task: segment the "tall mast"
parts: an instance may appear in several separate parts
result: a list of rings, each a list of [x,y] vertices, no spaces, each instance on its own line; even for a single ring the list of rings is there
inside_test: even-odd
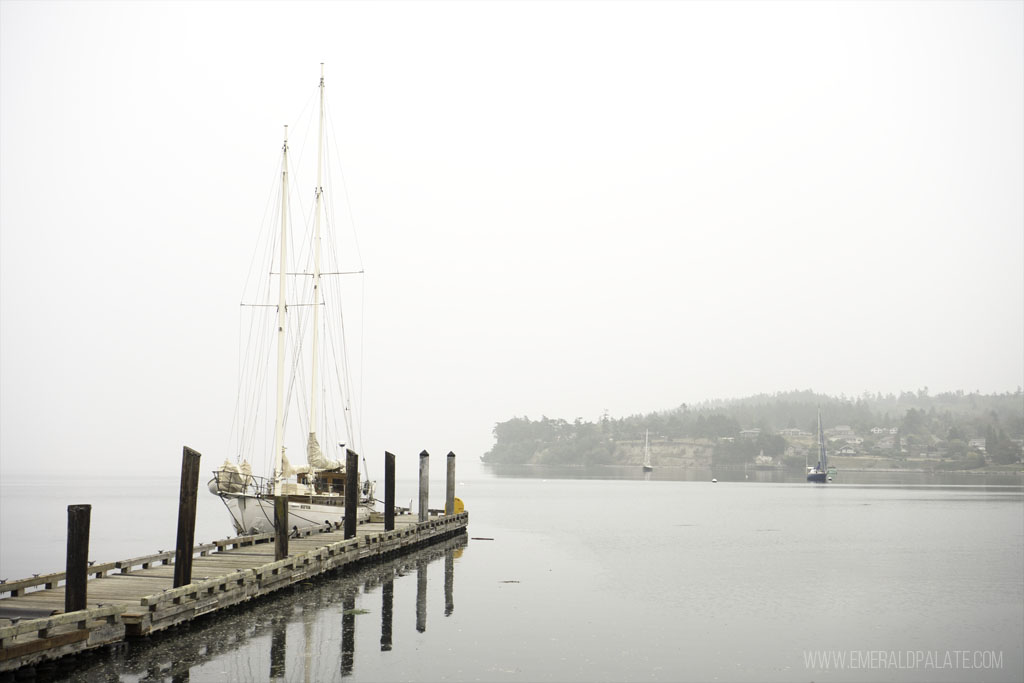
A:
[[[827,459],[822,426],[820,415],[820,407],[818,410],[818,426],[819,448],[819,460],[820,466],[823,471],[827,471]]]
[[[312,363],[311,372],[311,393],[309,426],[310,440],[314,440],[317,429],[317,402],[319,388],[318,383],[319,327],[321,271],[321,226],[322,189],[323,124],[324,120],[324,64],[321,62],[321,76],[319,86],[320,104],[319,115],[317,178],[315,193],[313,297]]]
[[[276,414],[274,456],[275,460],[274,477],[274,492],[277,493],[283,470],[284,390],[285,360],[285,343],[286,287],[285,280],[287,269],[286,251],[287,247],[287,214],[288,180],[287,161],[288,157],[287,124],[284,131],[282,171],[281,222],[278,316],[277,340],[278,344]]]

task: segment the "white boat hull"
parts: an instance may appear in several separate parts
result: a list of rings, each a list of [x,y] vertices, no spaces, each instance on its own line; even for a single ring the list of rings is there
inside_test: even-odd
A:
[[[220,493],[219,495],[224,502],[231,516],[236,532],[240,534],[250,534],[269,533],[274,531],[274,499],[249,495]],[[338,529],[344,524],[344,505],[328,505],[288,501],[288,527],[302,529],[313,527],[324,527],[328,525]],[[357,523],[361,523],[369,520],[371,509],[365,505],[359,505],[357,509]]]

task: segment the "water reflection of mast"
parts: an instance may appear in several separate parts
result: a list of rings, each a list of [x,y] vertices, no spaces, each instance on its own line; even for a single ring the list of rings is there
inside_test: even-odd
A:
[[[285,678],[286,672],[286,644],[287,618],[283,616],[273,617],[272,624],[271,646],[270,657],[270,679],[281,679]]]
[[[313,642],[313,623],[321,606],[320,596],[317,594],[312,610],[308,604],[303,608],[304,648],[304,683],[310,683],[311,679],[311,671],[313,659],[312,654]]]
[[[425,632],[426,628],[426,604],[427,582],[427,571],[428,559],[417,559],[417,587],[416,610],[416,628],[418,632]]]
[[[394,581],[394,577],[393,573],[389,572],[382,585],[382,610],[381,633],[381,651],[390,651],[392,647],[393,605]]]
[[[343,602],[342,633],[341,672],[342,677],[351,675],[353,670],[354,654],[355,609],[356,587],[352,587],[345,590]]]
[[[445,617],[449,616],[453,613],[454,607],[453,594],[454,572],[454,548],[448,548],[445,553],[444,585],[445,595]]]

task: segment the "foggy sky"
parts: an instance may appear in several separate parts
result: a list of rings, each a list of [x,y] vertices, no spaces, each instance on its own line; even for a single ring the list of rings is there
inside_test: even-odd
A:
[[[1021,2],[804,3],[593,2],[467,3],[76,3],[4,1],[0,11],[0,473],[88,469],[176,472],[182,444],[198,449],[211,467],[225,458],[236,391],[239,297],[278,161],[282,124],[294,122],[314,95],[322,61],[366,276],[361,376],[364,449],[373,459],[388,449],[411,462],[421,449],[475,458],[490,447],[493,424],[518,415],[595,419],[672,408],[682,403],[794,389],[855,396],[867,391],[1013,391],[1024,382],[1024,8]]]

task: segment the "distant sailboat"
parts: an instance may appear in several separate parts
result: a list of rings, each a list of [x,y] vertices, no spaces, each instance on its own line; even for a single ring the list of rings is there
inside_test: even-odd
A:
[[[832,480],[832,471],[828,468],[826,451],[819,409],[818,414],[818,436],[819,458],[818,463],[814,466],[808,466],[806,478],[808,482],[825,483]]]
[[[644,455],[643,464],[643,472],[649,472],[653,471],[653,467],[651,463],[649,444],[649,429],[645,433]]]

